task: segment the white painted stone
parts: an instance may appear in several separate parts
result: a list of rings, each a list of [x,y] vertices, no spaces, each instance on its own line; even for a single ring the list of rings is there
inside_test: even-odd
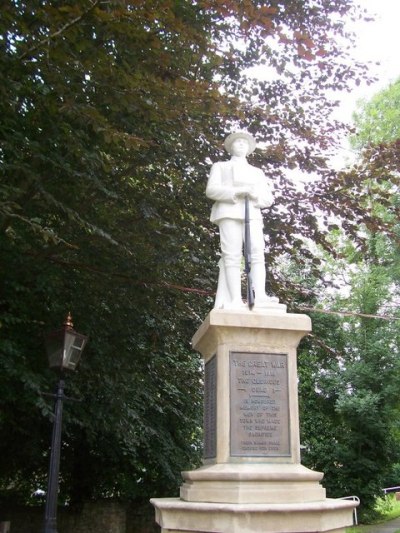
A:
[[[263,231],[263,217],[260,209],[272,206],[273,198],[270,184],[262,170],[249,164],[246,157],[255,149],[256,143],[254,138],[246,132],[232,133],[227,137],[224,144],[227,151],[231,156],[231,160],[218,162],[212,165],[206,189],[206,196],[213,201],[210,220],[219,226],[221,250],[221,258],[219,262],[219,272],[218,285],[215,303],[215,308],[232,309],[241,309],[244,305],[242,298],[241,275],[242,250],[244,241],[245,229],[245,205],[248,205],[248,227],[250,234],[250,255],[252,288],[255,296],[255,308],[267,308],[278,312],[286,310],[286,306],[279,304],[278,298],[267,296],[265,292],[266,277],[264,252],[265,248],[265,243]]]

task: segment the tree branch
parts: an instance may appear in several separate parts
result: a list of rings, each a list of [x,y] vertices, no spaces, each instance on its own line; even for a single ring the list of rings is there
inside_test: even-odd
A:
[[[72,26],[80,21],[98,4],[99,4],[100,0],[91,0],[89,7],[78,16],[73,19],[65,24],[59,29],[40,41],[36,44],[20,55],[19,58],[21,60],[25,59],[26,57],[30,55],[39,48],[50,41],[50,40],[54,39],[70,28]]]

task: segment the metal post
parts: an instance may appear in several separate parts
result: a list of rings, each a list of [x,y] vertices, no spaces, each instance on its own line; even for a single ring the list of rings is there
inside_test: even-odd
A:
[[[59,475],[60,455],[61,445],[62,417],[64,394],[64,388],[65,382],[61,378],[58,383],[55,406],[52,437],[51,450],[48,478],[48,485],[46,497],[45,519],[44,524],[43,533],[57,533],[57,503],[58,497]]]

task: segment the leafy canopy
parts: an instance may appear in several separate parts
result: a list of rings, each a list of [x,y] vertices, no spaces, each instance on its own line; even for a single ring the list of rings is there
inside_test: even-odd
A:
[[[400,139],[400,80],[398,80],[386,88],[379,92],[372,98],[368,101],[360,102],[358,108],[353,117],[356,128],[356,134],[352,136],[351,140],[354,147],[359,149],[367,146],[371,144],[387,143],[395,141]]]

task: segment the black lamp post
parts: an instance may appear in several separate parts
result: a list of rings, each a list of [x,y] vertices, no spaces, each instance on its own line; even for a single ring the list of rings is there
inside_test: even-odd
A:
[[[55,406],[50,459],[48,477],[48,485],[46,497],[45,517],[43,533],[57,533],[57,506],[59,479],[59,470],[61,443],[63,400],[66,398],[64,394],[64,372],[67,370],[75,370],[87,341],[87,337],[74,331],[71,314],[68,314],[62,328],[47,335],[45,339],[45,342],[50,368],[56,370],[59,376],[57,391],[55,395]]]

